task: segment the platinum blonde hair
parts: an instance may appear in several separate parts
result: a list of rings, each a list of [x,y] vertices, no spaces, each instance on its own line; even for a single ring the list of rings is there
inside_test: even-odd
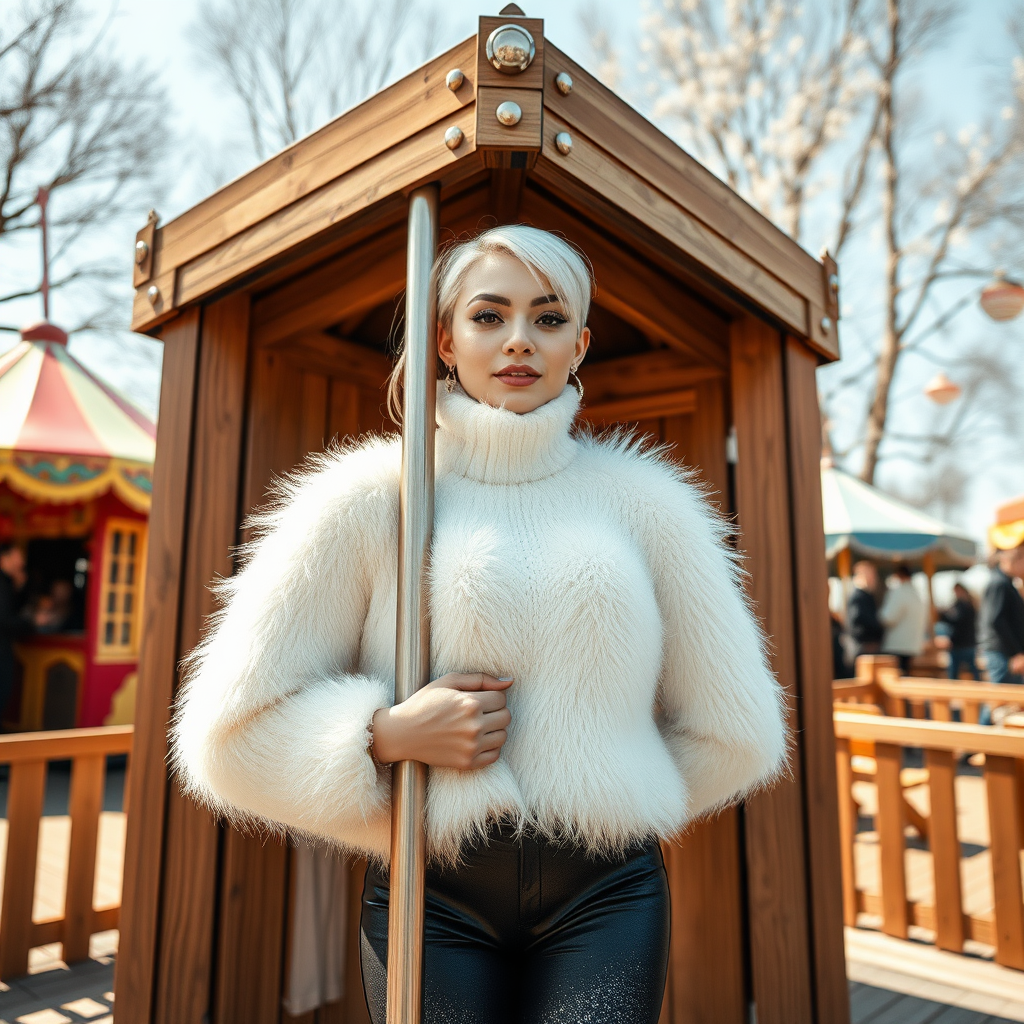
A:
[[[437,291],[437,313],[439,322],[447,332],[451,330],[457,301],[469,272],[477,261],[489,255],[506,254],[517,258],[533,273],[539,284],[544,280],[561,303],[578,336],[586,325],[594,286],[591,268],[584,255],[563,238],[550,232],[527,225],[509,224],[491,228],[470,239],[453,242],[444,249],[435,262],[432,275]],[[388,407],[392,420],[398,425],[401,421],[401,393],[406,353],[401,350],[388,382]],[[439,359],[439,376],[444,372]]]

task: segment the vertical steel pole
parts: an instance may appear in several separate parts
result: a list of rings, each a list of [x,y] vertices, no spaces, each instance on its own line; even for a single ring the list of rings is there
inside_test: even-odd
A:
[[[414,190],[409,200],[405,337],[405,364],[400,495],[395,700],[400,703],[429,681],[429,627],[425,572],[433,526],[435,404],[436,392],[436,298],[430,277],[438,239],[439,186],[432,184]],[[427,766],[411,760],[393,765],[387,1004],[387,1024],[419,1024],[421,1018],[425,872],[424,814]]]

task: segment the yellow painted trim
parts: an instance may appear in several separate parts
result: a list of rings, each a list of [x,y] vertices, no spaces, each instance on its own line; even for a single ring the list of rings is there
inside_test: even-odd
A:
[[[61,470],[76,462],[91,464],[106,461],[103,470],[90,480],[70,483],[57,483],[41,480],[27,473],[17,464],[16,457],[19,453],[8,449],[0,451],[0,482],[6,482],[14,491],[31,500],[60,504],[89,501],[111,490],[130,508],[141,513],[148,513],[151,505],[151,495],[131,482],[131,477],[137,474],[152,472],[149,464],[117,459],[102,460],[94,458],[42,453],[39,457],[51,461]]]

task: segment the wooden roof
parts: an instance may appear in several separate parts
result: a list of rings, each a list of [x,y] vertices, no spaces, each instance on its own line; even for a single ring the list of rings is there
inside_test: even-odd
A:
[[[557,226],[570,220],[585,232],[584,249],[603,249],[611,259],[620,245],[701,296],[714,317],[752,309],[805,341],[826,358],[838,358],[837,297],[827,282],[835,264],[816,260],[655,127],[544,38],[542,20],[505,16],[481,18],[478,33],[232,182],[163,227],[149,222],[137,235],[149,245],[148,256],[136,267],[132,330],[154,332],[180,309],[241,286],[258,291],[349,250],[349,263],[392,262],[391,277],[405,277],[397,238],[404,233],[405,200],[410,189],[429,180],[442,183],[443,223],[471,229],[481,194],[486,196],[490,213]],[[536,39],[537,54],[528,71],[512,76],[497,72],[482,51],[491,29],[510,20],[525,25]],[[497,123],[495,107],[507,99],[519,103],[524,117],[513,129]],[[445,132],[454,125],[463,130],[463,142],[452,151],[445,144]],[[681,333],[700,310],[691,305],[675,314]],[[466,78],[456,92],[446,87],[446,74],[458,67]],[[344,271],[344,255],[324,270],[336,283]],[[554,140],[563,131],[572,137],[572,150],[563,156]],[[651,302],[671,307],[672,295],[658,299],[659,285],[647,285]],[[572,78],[572,91],[563,95],[554,80],[563,71]],[[266,320],[257,317],[254,329],[273,332]],[[595,260],[599,290],[614,284],[603,280]],[[644,287],[640,271],[629,287]]]

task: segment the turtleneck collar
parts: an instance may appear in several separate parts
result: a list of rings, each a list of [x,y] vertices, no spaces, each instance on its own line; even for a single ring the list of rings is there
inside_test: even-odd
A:
[[[448,394],[443,382],[439,382],[437,396],[437,459],[439,471],[452,473],[488,483],[511,484],[531,482],[551,475],[566,467],[574,455],[574,445],[569,430],[579,406],[579,395],[573,387],[567,385],[561,395],[531,412],[520,414],[478,402],[459,388]]]

